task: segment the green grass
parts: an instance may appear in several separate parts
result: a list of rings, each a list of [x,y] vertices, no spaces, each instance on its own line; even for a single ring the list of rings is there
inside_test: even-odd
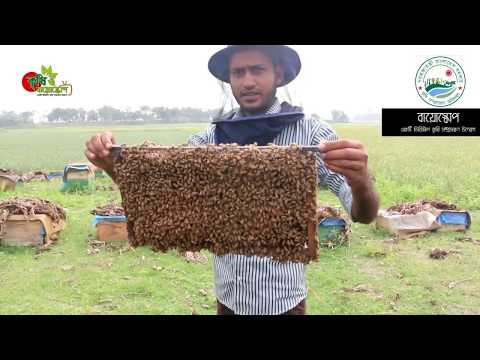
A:
[[[155,253],[147,248],[139,248],[134,251],[121,251],[117,249],[104,249],[96,254],[88,255],[88,239],[94,235],[89,210],[109,200],[120,200],[119,192],[112,191],[96,191],[73,194],[60,193],[61,180],[57,178],[49,183],[33,182],[17,187],[16,192],[0,193],[0,200],[15,196],[36,196],[54,201],[66,209],[68,224],[57,243],[48,251],[38,254],[31,248],[0,247],[0,314],[190,314],[192,307],[198,314],[215,314],[211,254],[205,252],[210,261],[206,264],[188,264],[177,252]],[[354,224],[350,241],[351,245],[333,250],[323,250],[319,261],[308,267],[308,313],[316,314],[480,314],[480,275],[478,265],[480,246],[455,240],[459,233],[439,232],[419,239],[401,240],[397,243],[388,242],[393,237],[371,225]],[[469,210],[472,216],[472,228],[467,234],[480,240],[480,177],[479,142],[471,138],[381,138],[379,127],[364,125],[343,125],[335,127],[341,136],[361,140],[368,150],[370,167],[375,176],[383,207],[402,201],[433,198],[451,201]],[[22,170],[39,169],[61,169],[68,162],[83,160],[83,143],[102,128],[42,128],[36,129],[0,130],[0,166]],[[139,143],[146,139],[166,144],[183,143],[191,133],[204,129],[205,123],[143,127],[137,126],[117,128],[113,131],[119,143]],[[429,251],[435,247],[460,251],[442,260],[429,259]],[[329,192],[319,191],[319,201],[339,207],[339,200]],[[101,185],[111,184],[110,178],[96,180]],[[206,290],[206,297],[199,290]]]
[[[84,144],[92,136],[109,128],[88,126],[83,128],[75,127],[43,127],[32,129],[0,129],[0,152],[2,156],[0,160],[0,166],[17,169],[22,171],[32,169],[44,169],[48,170],[61,169],[68,163],[87,161],[84,155]],[[114,134],[117,142],[131,144],[141,143],[146,139],[163,144],[177,144],[186,142],[188,134],[201,131],[207,124],[169,124],[160,126],[133,126],[115,127]]]

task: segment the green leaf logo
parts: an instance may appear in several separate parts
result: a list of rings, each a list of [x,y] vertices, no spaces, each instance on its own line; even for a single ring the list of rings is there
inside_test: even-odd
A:
[[[50,86],[56,86],[55,79],[58,74],[59,73],[53,73],[51,65],[47,67],[42,65],[41,67],[41,71],[43,75],[48,77],[49,78],[48,82]]]

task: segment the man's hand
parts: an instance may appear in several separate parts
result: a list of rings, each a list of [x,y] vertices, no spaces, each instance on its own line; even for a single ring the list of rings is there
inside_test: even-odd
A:
[[[85,143],[86,148],[85,155],[90,162],[96,166],[104,170],[111,176],[113,172],[114,160],[110,153],[111,146],[116,143],[116,142],[111,132],[106,132],[94,135],[90,140]]]
[[[363,146],[359,141],[343,139],[335,141],[323,143],[319,145],[323,160],[327,168],[337,173],[344,175],[352,190],[353,203],[352,204],[352,216],[353,220],[363,223],[369,223],[373,221],[377,214],[379,206],[379,201],[378,194],[375,192],[373,182],[369,174],[368,167],[368,156]]]
[[[319,145],[323,156],[323,160],[328,168],[333,171],[344,175],[352,189],[365,189],[369,186],[370,182],[368,171],[368,156],[363,146],[360,142],[353,140],[347,140],[347,139],[323,143]]]

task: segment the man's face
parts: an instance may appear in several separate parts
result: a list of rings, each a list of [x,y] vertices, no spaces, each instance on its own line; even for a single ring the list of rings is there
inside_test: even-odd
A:
[[[274,66],[270,57],[260,50],[243,50],[236,53],[231,57],[230,64],[230,83],[233,95],[242,109],[252,113],[260,112],[270,106],[276,92],[276,88],[282,81],[283,77],[283,73],[280,66]]]

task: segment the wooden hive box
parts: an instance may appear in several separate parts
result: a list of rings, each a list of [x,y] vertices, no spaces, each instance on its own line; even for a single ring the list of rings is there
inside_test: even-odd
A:
[[[0,245],[17,246],[37,246],[46,245],[56,239],[58,232],[65,228],[66,224],[64,220],[59,223],[54,223],[48,215],[39,214],[41,215],[28,216],[20,215],[10,215],[7,220],[5,233],[0,238]]]
[[[70,164],[72,165],[67,165],[64,171],[64,178],[66,181],[73,180],[87,180],[85,181],[91,180],[94,176],[94,174],[90,167],[86,164]]]
[[[88,164],[70,164],[65,167],[64,171],[63,180],[63,185],[60,191],[69,191],[77,189],[84,189],[89,187],[94,179],[94,173],[91,168]]]
[[[105,242],[120,241],[128,241],[127,220],[125,216],[101,216],[97,215],[92,223],[96,229],[96,236],[97,240]]]
[[[10,175],[0,174],[0,191],[11,191],[15,190],[19,177],[14,175]]]

